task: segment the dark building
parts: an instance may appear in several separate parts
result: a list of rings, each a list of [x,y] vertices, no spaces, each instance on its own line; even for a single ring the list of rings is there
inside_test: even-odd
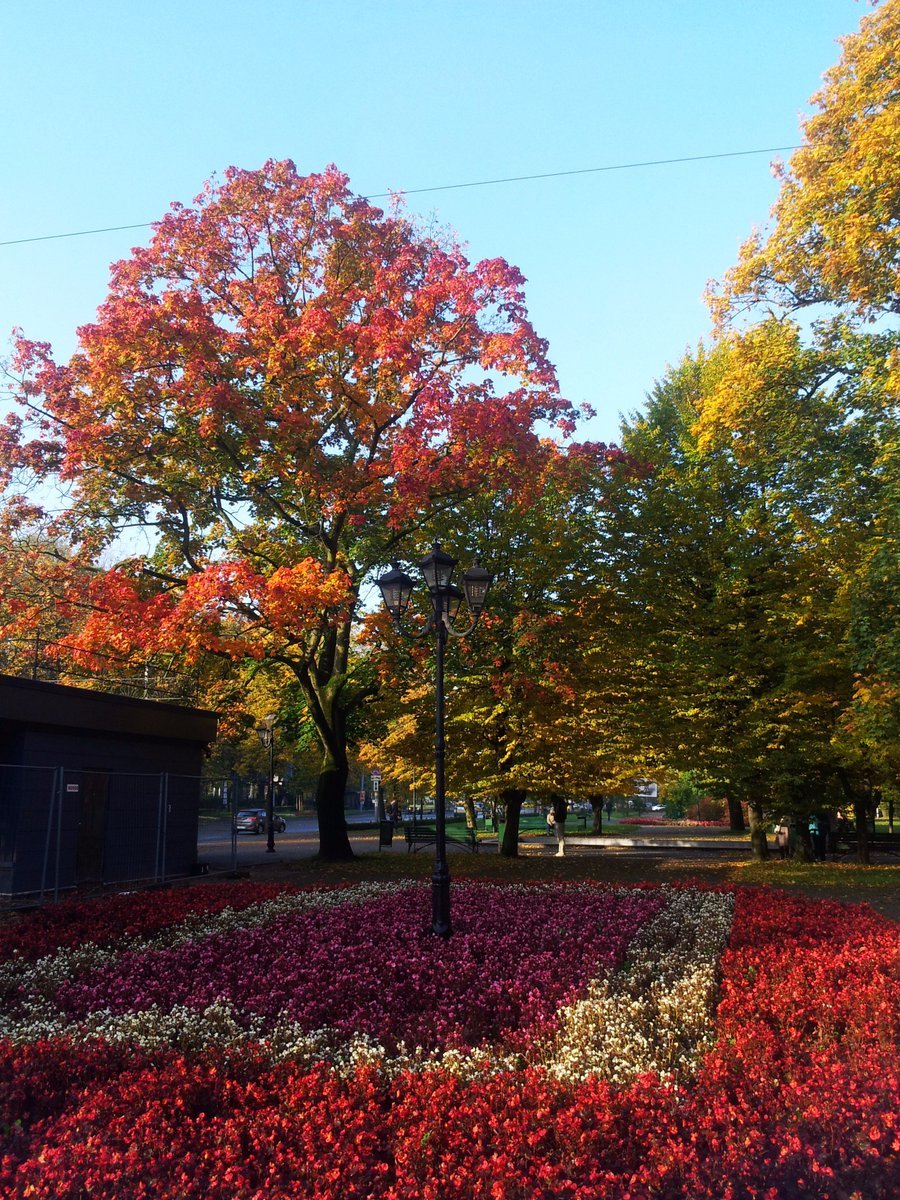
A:
[[[216,734],[216,714],[206,711],[0,675],[0,895],[20,894],[91,883],[106,884],[159,878],[188,873],[196,867],[198,814],[204,753]]]

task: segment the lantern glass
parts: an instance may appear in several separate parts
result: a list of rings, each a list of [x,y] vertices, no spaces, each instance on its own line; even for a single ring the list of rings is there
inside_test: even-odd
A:
[[[419,564],[427,586],[430,592],[438,592],[450,586],[453,573],[458,561],[441,549],[440,545],[436,543],[431,554]]]
[[[459,611],[464,595],[463,591],[459,588],[451,584],[446,587],[442,593],[444,609],[448,622],[452,625],[455,621]]]
[[[493,575],[489,572],[476,564],[467,570],[462,577],[462,583],[468,605],[474,617],[479,616],[485,605],[488,591],[493,581]]]
[[[402,619],[408,607],[414,586],[413,580],[403,572],[395,568],[377,580],[385,606],[393,618],[398,621]]]

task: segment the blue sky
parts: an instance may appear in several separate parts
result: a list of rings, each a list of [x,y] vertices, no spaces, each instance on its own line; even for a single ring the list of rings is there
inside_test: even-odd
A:
[[[255,0],[156,0],[152,3],[31,0],[2,6],[4,118],[1,135],[5,182],[0,199],[0,242],[154,220],[175,200],[190,201],[210,175],[231,164],[253,169],[269,157],[291,157],[303,172],[335,162],[363,194],[797,144],[799,117],[841,51],[835,39],[856,29],[868,6],[855,0],[437,0]],[[615,441],[619,414],[637,409],[655,380],[709,329],[702,295],[708,279],[722,276],[753,227],[764,223],[776,192],[767,154],[414,194],[408,208],[455,228],[474,258],[500,255],[523,269],[534,325],[548,339],[565,394],[598,410],[582,434]],[[0,349],[14,325],[66,355],[104,297],[109,265],[150,235],[140,230],[0,246]]]

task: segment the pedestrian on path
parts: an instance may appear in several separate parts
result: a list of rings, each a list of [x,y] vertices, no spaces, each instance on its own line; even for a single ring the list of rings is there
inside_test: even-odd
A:
[[[551,798],[553,823],[557,836],[558,847],[556,855],[560,857],[565,856],[565,825],[567,817],[568,807],[565,797],[559,794],[554,794]]]

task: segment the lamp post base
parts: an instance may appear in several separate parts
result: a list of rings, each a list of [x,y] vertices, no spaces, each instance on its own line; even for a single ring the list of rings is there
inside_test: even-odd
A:
[[[450,878],[446,863],[435,867],[432,877],[432,923],[433,933],[437,936],[446,938],[452,933],[450,911]]]

